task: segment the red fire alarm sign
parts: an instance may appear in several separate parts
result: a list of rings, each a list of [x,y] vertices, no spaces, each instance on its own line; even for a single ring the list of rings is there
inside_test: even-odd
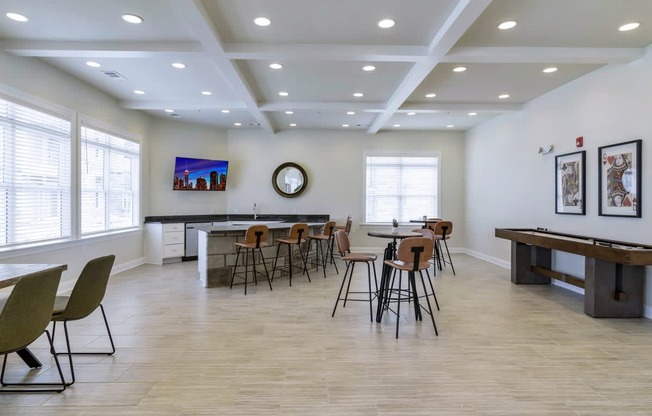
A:
[[[583,137],[581,136],[576,138],[576,147],[580,148],[583,147]]]

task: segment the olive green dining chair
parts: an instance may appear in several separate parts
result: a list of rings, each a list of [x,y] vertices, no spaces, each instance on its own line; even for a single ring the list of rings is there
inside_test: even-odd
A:
[[[8,297],[0,313],[0,354],[4,355],[2,369],[0,375],[1,393],[29,392],[62,392],[67,388],[59,361],[55,352],[53,355],[61,383],[25,383],[9,383],[4,380],[8,354],[24,349],[37,339],[45,332],[52,352],[54,351],[53,339],[47,329],[50,319],[62,271],[60,267],[30,274],[23,277],[16,283]],[[30,386],[22,388],[16,388],[12,386]]]
[[[111,355],[115,352],[115,348],[104,309],[102,303],[106,290],[112,267],[115,260],[115,255],[108,255],[90,260],[84,267],[69,296],[57,296],[51,314],[51,319],[53,323],[52,332],[53,340],[55,335],[56,323],[63,322],[67,351],[56,354],[68,354],[72,381],[66,385],[72,385],[75,381],[75,377],[72,354],[92,354]],[[111,352],[80,351],[76,352],[71,351],[67,322],[83,319],[100,307],[111,346]]]

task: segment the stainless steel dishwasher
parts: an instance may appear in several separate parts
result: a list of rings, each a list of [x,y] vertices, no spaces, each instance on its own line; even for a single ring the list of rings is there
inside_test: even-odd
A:
[[[207,227],[212,225],[211,221],[204,223],[185,223],[185,257],[198,257],[198,227]]]

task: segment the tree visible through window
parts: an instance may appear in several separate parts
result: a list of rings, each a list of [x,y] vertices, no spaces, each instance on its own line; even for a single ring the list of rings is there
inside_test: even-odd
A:
[[[407,222],[412,219],[421,218],[425,215],[432,217],[438,217],[438,208],[439,158],[437,154],[425,155],[410,155],[366,154],[365,158],[366,202],[366,215],[365,222],[372,223],[386,223],[396,219],[400,222]]]

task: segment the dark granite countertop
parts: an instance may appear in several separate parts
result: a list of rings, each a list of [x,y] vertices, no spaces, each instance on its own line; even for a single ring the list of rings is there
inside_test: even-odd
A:
[[[217,221],[221,222],[226,221],[254,221],[253,214],[215,214],[213,215],[177,215],[149,216],[145,217],[145,223],[189,223],[212,222]],[[262,214],[257,216],[256,221],[269,221],[298,222],[321,223],[329,221],[331,215],[327,214]]]

